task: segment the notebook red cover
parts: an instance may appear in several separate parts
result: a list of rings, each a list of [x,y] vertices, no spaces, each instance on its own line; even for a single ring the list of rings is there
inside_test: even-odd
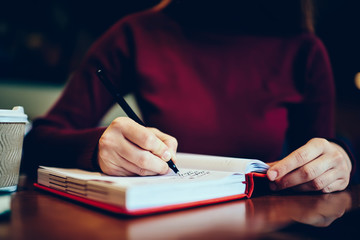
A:
[[[67,198],[74,200],[81,203],[114,213],[119,214],[134,216],[139,216],[172,211],[195,207],[212,204],[235,200],[245,198],[250,198],[254,190],[254,178],[265,178],[267,174],[261,173],[247,173],[246,176],[246,190],[244,194],[240,194],[218,198],[192,202],[179,204],[169,205],[157,207],[147,208],[132,210],[127,209],[123,207],[101,202],[71,194],[67,192],[62,191],[38,184],[39,183],[34,183],[34,186],[39,189]]]

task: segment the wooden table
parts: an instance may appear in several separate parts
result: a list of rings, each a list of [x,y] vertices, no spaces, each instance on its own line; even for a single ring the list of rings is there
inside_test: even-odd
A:
[[[282,194],[254,197],[252,199],[242,200],[168,213],[136,218],[115,215],[58,197],[54,195],[37,190],[29,185],[12,194],[10,217],[0,219],[0,239],[107,239],[360,239],[357,235],[360,231],[360,212],[359,207],[360,185],[354,186],[345,191],[331,194]]]

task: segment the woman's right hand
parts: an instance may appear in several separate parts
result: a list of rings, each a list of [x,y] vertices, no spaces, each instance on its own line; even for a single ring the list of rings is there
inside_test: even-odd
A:
[[[130,176],[139,175],[143,176],[150,175],[164,174],[168,172],[169,168],[166,162],[171,159],[175,162],[175,155],[177,147],[177,140],[173,137],[162,132],[157,129],[145,127],[139,124],[127,117],[119,117],[112,121],[99,140],[98,153],[98,162],[102,171],[107,174],[117,176]]]

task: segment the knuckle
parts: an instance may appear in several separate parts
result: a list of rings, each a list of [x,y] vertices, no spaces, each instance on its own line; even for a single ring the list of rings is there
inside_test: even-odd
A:
[[[109,145],[110,141],[111,142],[108,136],[109,135],[103,134],[100,138],[98,142],[100,147],[104,147],[108,145]]]
[[[301,151],[298,151],[296,152],[294,158],[295,156],[295,160],[297,164],[298,165],[302,165],[305,161],[306,163],[306,160],[308,156],[308,152],[305,150]]]
[[[148,160],[149,160],[149,156],[148,158],[147,154],[142,154],[138,157],[137,164],[140,168],[146,168]]]
[[[139,167],[138,170],[138,175],[142,176],[146,176],[146,172],[148,172],[143,168]]]
[[[316,146],[318,148],[325,148],[328,143],[329,143],[326,139],[322,138],[314,138],[309,141],[310,142]]]
[[[155,133],[159,133],[161,131],[156,128],[152,127],[151,127],[147,127],[149,130]]]
[[[111,124],[117,128],[118,129],[124,129],[128,128],[130,123],[126,117],[117,117],[117,118],[113,120]]]
[[[317,175],[317,170],[313,167],[307,166],[307,165],[303,167],[302,174],[304,179],[306,180],[310,180],[314,179]]]
[[[176,138],[172,137],[170,137],[168,141],[169,145],[175,148],[176,149],[178,145],[178,142]]]
[[[343,156],[339,151],[335,151],[333,154],[333,158],[336,163],[338,164],[344,162],[343,160]]]
[[[149,149],[153,146],[156,141],[156,138],[154,134],[150,133],[145,133],[142,138],[143,141],[143,145],[145,149]]]
[[[312,182],[312,183],[314,190],[322,190],[324,188],[325,184],[324,180],[323,179],[319,177],[319,178],[314,179]]]
[[[106,139],[104,135],[102,135],[99,140],[98,142],[99,146],[99,150],[104,146],[106,145]]]

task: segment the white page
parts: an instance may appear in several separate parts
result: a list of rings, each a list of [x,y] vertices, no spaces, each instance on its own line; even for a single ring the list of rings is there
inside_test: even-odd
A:
[[[217,156],[197,154],[181,153],[177,153],[177,158],[176,165],[181,168],[204,169],[218,171],[222,171],[237,172],[245,174],[254,171],[265,172],[269,167],[267,164],[259,160],[255,159],[236,158],[228,157]]]
[[[65,176],[69,176],[67,179],[71,181],[72,178],[86,180],[94,180],[98,182],[111,182],[115,185],[120,185],[126,187],[134,185],[143,185],[169,183],[176,183],[196,181],[205,181],[214,180],[225,177],[232,174],[229,172],[218,172],[208,171],[189,169],[179,169],[182,171],[183,177],[181,177],[171,171],[167,174],[163,175],[147,176],[135,176],[129,177],[111,176],[104,174],[96,172],[92,172],[78,169],[73,169],[59,168],[47,167],[41,166],[41,168],[48,170],[50,174]]]
[[[213,171],[209,171],[190,169],[180,169],[180,170],[184,176],[183,178],[172,172],[164,175],[146,176],[121,177],[111,176],[102,176],[101,178],[97,177],[92,179],[88,179],[91,184],[101,185],[116,189],[120,186],[129,188],[132,187],[139,187],[149,188],[149,186],[161,185],[165,188],[170,187],[175,184],[179,184],[195,182],[201,182],[214,181],[225,178],[233,174],[231,172]],[[111,184],[108,183],[111,182]]]
[[[207,180],[213,180],[219,178],[219,174],[223,177],[231,175],[231,172],[236,172],[244,174],[255,170],[253,163],[261,167],[260,170],[265,171],[268,167],[268,165],[258,160],[250,159],[225,157],[206,155],[182,153],[178,153],[176,163],[182,175],[185,175],[191,168],[195,173],[204,172],[203,169],[213,171],[221,171],[218,173],[212,172],[209,175],[209,171],[201,178],[197,178],[197,181]],[[150,176],[142,177],[123,177],[111,176],[97,172],[92,172],[79,169],[57,168],[40,166],[45,169],[63,176],[65,175],[72,178],[76,178],[86,180],[108,181],[112,182],[116,185],[120,185],[126,188],[133,185],[144,185],[166,183],[170,182],[172,183],[192,181],[193,176],[189,175],[188,176],[180,177],[171,171],[165,175]]]

